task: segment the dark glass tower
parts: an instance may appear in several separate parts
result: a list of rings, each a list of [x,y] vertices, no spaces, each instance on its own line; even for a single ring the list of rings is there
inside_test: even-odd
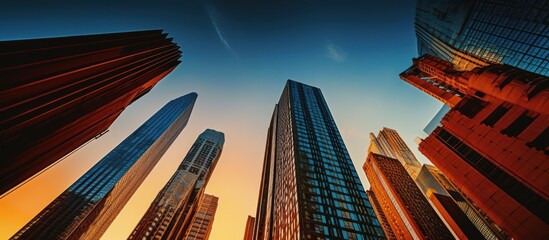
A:
[[[211,129],[207,129],[199,136],[172,177],[162,190],[161,190],[128,239],[180,239],[187,238],[185,234],[189,235],[192,228],[193,222],[196,217],[198,210],[204,201],[204,191],[208,181],[221,155],[224,142],[224,134]],[[195,228],[193,234],[198,234]],[[201,218],[203,222],[207,221]],[[217,205],[217,197],[215,201]]]
[[[156,113],[94,166],[63,193],[52,202],[17,233],[11,238],[16,239],[99,239],[169,147],[186,125],[197,97],[197,93],[191,93],[171,101]]]
[[[64,37],[0,42],[0,114],[0,159],[0,196],[19,185],[84,144],[105,132],[126,107],[152,89],[156,83],[173,70],[180,62],[181,51],[177,45],[160,30]]]
[[[254,239],[374,239],[384,239],[383,232],[368,199],[320,89],[290,80],[288,80],[281,97],[274,111],[268,132],[264,164],[257,210]]]
[[[470,70],[476,67],[497,63],[510,65],[525,70],[543,75],[549,76],[549,28],[547,21],[549,14],[549,3],[545,0],[508,0],[504,1],[492,0],[419,0],[417,3],[415,25],[418,43],[418,49],[419,55],[428,54],[439,57],[452,63],[460,70]]]

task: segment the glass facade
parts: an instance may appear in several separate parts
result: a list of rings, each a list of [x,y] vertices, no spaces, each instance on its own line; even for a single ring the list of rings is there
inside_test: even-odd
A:
[[[379,132],[377,137],[372,133],[370,133],[370,137],[371,141],[369,147],[368,152],[373,152],[399,160],[411,176],[415,179],[419,172],[421,168],[421,164],[416,158],[404,141],[400,136],[396,130],[385,127]]]
[[[156,113],[65,191],[17,233],[12,238],[16,239],[99,239],[162,156],[186,125],[197,97],[197,93],[191,93],[171,101]]]
[[[384,234],[364,190],[332,116],[320,90],[320,89],[290,80],[289,79],[273,115],[269,135],[258,209],[257,225],[264,225],[261,233],[253,233],[256,239],[384,239]],[[261,194],[268,190],[268,194]],[[266,220],[259,220],[267,216]]]
[[[510,0],[506,1],[490,0],[468,1],[446,0],[419,0],[417,4],[415,25],[418,41],[418,51],[419,55],[428,54],[433,55],[451,62],[460,70],[470,70],[475,67],[498,63],[506,64],[542,75],[549,76],[549,27],[546,22],[549,17],[549,2],[542,0]]]
[[[180,239],[186,234],[192,225],[192,219],[196,217],[199,212],[198,208],[200,201],[208,201],[204,197],[204,190],[217,162],[220,158],[224,142],[224,133],[208,129],[201,133],[190,149],[175,173],[170,180],[159,193],[132,233],[127,239],[158,239],[162,238],[175,239]]]

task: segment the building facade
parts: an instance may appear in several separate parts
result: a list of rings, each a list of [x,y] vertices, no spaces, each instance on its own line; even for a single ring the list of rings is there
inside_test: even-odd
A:
[[[350,239],[384,239],[384,234],[364,190],[332,116],[320,89],[297,82],[288,80],[281,97],[275,108],[267,136],[267,143],[255,226],[254,239],[315,239],[319,238]]]
[[[476,67],[486,66],[490,64],[505,64],[549,77],[549,30],[547,26],[547,17],[549,13],[549,6],[546,0],[509,0],[505,1],[487,0],[419,0],[416,7],[415,28],[417,36],[419,55],[428,54],[441,58],[452,63],[458,70],[471,70]]]
[[[1,158],[7,161],[0,161],[0,196],[23,183],[87,142],[103,134],[127,106],[151,90],[157,82],[172,71],[180,62],[181,51],[177,45],[160,30],[146,31],[12,41],[0,42],[0,51],[2,55],[0,74],[3,78],[0,89],[0,116],[0,149],[10,149],[10,151],[1,151]]]
[[[186,234],[184,239],[191,240],[208,240],[213,224],[216,211],[218,204],[218,197],[213,196],[208,194],[205,194],[203,199],[199,206],[197,211],[193,218],[190,226]]]
[[[18,232],[11,239],[99,239],[169,147],[186,125],[197,97],[197,93],[190,93],[169,102],[115,148],[51,203]]]
[[[429,55],[414,60],[413,66],[399,75],[402,79],[423,91],[449,105],[451,109],[431,134],[420,143],[419,150],[435,164],[442,172],[501,228],[515,238],[524,239],[539,239],[549,237],[549,230],[546,226],[549,222],[549,215],[543,213],[549,212],[547,181],[549,176],[549,100],[548,77],[529,72],[507,65],[494,64],[467,71],[456,71],[451,63]]]
[[[453,235],[448,229],[444,222],[438,216],[399,160],[389,157],[370,152],[363,167],[367,177],[371,185],[371,196],[376,199],[378,204],[377,208],[381,209],[392,231],[392,235],[398,239],[454,239]]]
[[[454,210],[457,206],[465,216],[482,235],[481,238],[492,240],[508,238],[508,235],[497,228],[493,226],[493,221],[487,218],[485,214],[476,206],[449,180],[444,175],[439,169],[432,165],[424,164],[415,180],[418,186],[425,195],[433,204],[439,213],[446,212],[449,214],[443,214],[443,218],[447,223],[454,222],[452,228],[454,232],[463,232],[460,239],[467,238],[475,238],[475,231],[468,226],[467,220],[463,219],[464,215]],[[465,225],[464,230],[456,229],[460,224]],[[467,234],[468,230],[471,234]],[[457,217],[454,220],[453,216]]]
[[[213,201],[211,195],[207,200],[203,199],[206,186],[220,157],[224,143],[224,133],[210,129],[206,129],[197,139],[192,146],[174,174],[157,196],[131,234],[128,239],[183,239],[191,229],[193,219],[199,212],[199,208],[200,202],[208,202]],[[214,201],[217,203],[217,196]]]
[[[243,239],[246,240],[253,240],[253,235],[255,222],[255,218],[249,215],[248,215],[246,223],[246,225]]]
[[[379,132],[377,137],[372,133],[369,134],[371,140],[368,151],[390,157],[399,160],[413,179],[416,178],[421,168],[421,164],[416,158],[412,152],[404,141],[400,136],[397,131],[385,127]]]

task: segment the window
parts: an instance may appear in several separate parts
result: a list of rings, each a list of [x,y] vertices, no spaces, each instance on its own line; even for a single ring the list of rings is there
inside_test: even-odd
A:
[[[458,106],[458,111],[469,118],[474,118],[487,104],[487,103],[477,98],[473,97],[470,97],[472,98],[462,100],[462,101],[466,101],[459,107]]]
[[[520,116],[511,124],[505,129],[500,133],[507,135],[511,137],[515,137],[517,136],[532,123],[536,116],[529,116],[528,112],[526,111]]]
[[[488,126],[492,126],[509,111],[510,107],[506,104],[502,104],[496,108],[487,118],[482,121],[482,124],[484,124]]]
[[[545,151],[546,154],[549,154],[549,150],[546,150],[546,149],[549,145],[549,127],[547,127],[546,129],[531,142],[527,143],[527,146],[531,147],[537,150]]]

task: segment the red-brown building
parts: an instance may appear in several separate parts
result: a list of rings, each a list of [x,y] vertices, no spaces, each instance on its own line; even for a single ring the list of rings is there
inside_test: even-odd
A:
[[[463,72],[454,70],[451,63],[427,55],[414,60],[414,65],[400,75],[402,79],[449,105],[453,108],[445,115],[440,124],[419,146],[419,150],[427,157],[454,183],[500,227],[517,239],[549,239],[549,204],[549,78],[506,65],[495,64]]]
[[[127,106],[148,92],[159,81],[178,65],[181,52],[178,46],[160,30],[146,31],[12,41],[0,42],[0,114],[0,147],[1,151],[0,172],[0,196],[54,163],[80,146],[103,133],[108,128]]]
[[[253,233],[254,229],[255,219],[254,217],[248,215],[243,239],[246,240],[252,240],[253,238]]]
[[[384,229],[387,233],[386,227],[384,222],[388,222],[392,232],[386,236],[393,236],[397,239],[453,239],[454,237],[443,222],[438,216],[399,160],[370,152],[363,167],[371,186],[369,194],[370,198],[377,199],[371,203],[378,205],[374,207],[378,213],[380,208],[383,213],[381,221]]]

